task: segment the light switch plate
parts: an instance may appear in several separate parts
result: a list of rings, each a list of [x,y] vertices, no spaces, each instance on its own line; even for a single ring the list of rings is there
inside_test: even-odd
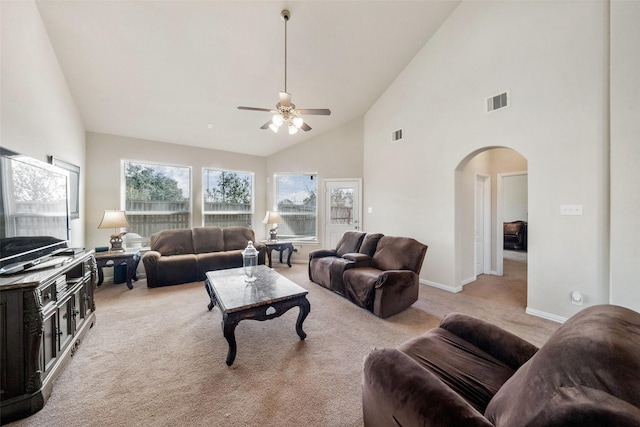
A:
[[[578,215],[583,215],[583,206],[578,204],[564,204],[560,206],[560,215],[574,215],[580,216]]]

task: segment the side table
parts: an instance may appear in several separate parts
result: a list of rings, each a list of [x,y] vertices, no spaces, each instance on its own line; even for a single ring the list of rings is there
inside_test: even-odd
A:
[[[96,252],[94,256],[96,260],[98,273],[98,279],[97,286],[99,286],[103,283],[104,277],[103,268],[106,267],[113,266],[114,267],[122,263],[127,263],[126,284],[129,289],[133,289],[132,280],[136,281],[138,280],[136,272],[137,267],[141,258],[140,251],[130,252],[114,252],[108,251],[106,252]],[[107,265],[112,261],[114,265]]]
[[[291,268],[291,258],[292,254],[295,250],[291,242],[266,240],[261,242],[267,247],[267,254],[269,266],[271,269],[272,265],[272,251],[276,249],[279,253],[279,262],[283,264],[283,252],[288,249],[287,261],[287,265]]]

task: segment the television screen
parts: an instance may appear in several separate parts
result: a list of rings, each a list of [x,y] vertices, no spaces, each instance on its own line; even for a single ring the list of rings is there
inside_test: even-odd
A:
[[[0,268],[10,264],[22,263],[47,255],[57,248],[64,247],[69,239],[69,208],[68,199],[69,189],[67,172],[46,163],[3,149],[0,152]]]

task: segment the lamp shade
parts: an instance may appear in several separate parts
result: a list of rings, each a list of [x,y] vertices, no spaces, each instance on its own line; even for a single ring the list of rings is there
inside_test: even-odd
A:
[[[265,224],[270,224],[281,223],[282,221],[281,217],[277,211],[267,211],[265,217],[262,222]]]
[[[129,229],[130,225],[126,217],[125,211],[115,210],[105,210],[102,220],[97,228],[103,229],[114,228],[112,229],[128,227]]]

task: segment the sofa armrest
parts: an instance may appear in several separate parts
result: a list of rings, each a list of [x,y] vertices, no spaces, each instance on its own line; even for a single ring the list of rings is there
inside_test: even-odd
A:
[[[157,264],[160,259],[162,255],[157,251],[148,251],[143,254],[142,258],[143,266],[144,266],[147,284],[152,287],[157,286],[158,282]]]
[[[441,322],[440,327],[446,329],[465,340],[481,349],[510,367],[516,370],[532,357],[539,350],[536,346],[521,338],[497,326],[482,320],[466,315],[459,313],[450,313],[445,316]]]
[[[343,258],[354,263],[350,268],[369,267],[371,264],[372,257],[368,255],[360,253],[348,253],[343,255]]]
[[[368,427],[397,425],[408,426],[491,426],[488,420],[460,396],[429,371],[421,367],[411,358],[397,349],[373,349],[364,359],[362,392],[364,425]]]
[[[311,251],[309,254],[309,259],[326,257],[331,256],[338,256],[336,250],[334,249],[316,249],[318,250]]]

